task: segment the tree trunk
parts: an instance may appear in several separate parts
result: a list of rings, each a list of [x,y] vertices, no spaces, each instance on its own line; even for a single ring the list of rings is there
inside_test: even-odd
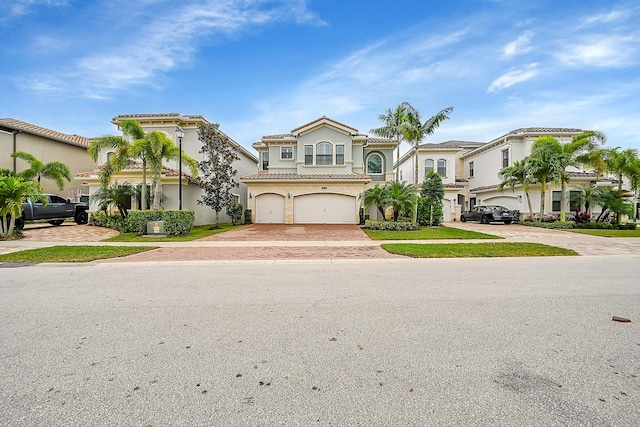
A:
[[[396,182],[400,182],[399,174],[400,174],[399,170],[400,154],[400,143],[399,136],[397,136],[397,152],[396,159],[397,157],[396,166]]]
[[[219,211],[216,211],[215,222],[215,228],[219,228]]]
[[[415,151],[415,168],[414,185],[417,186],[418,186],[419,169],[418,160],[418,145],[416,142]]]
[[[141,195],[141,210],[146,210],[148,209],[147,202],[147,186],[146,181],[147,183],[146,174],[146,162],[147,161],[143,160],[142,165],[143,166],[142,171]]]
[[[545,207],[546,187],[546,183],[543,183],[541,189],[540,213],[539,222],[543,222],[543,219],[545,211]]]
[[[156,183],[155,184],[155,191],[153,204],[153,208],[154,210],[158,210],[160,209],[160,205],[162,194],[162,183],[161,178],[158,178]]]
[[[533,220],[533,215],[534,215],[531,201],[529,192],[528,189],[525,193],[529,209],[529,215]]]
[[[560,220],[561,222],[565,222],[566,218],[566,208],[565,210],[566,202],[566,183],[562,180],[561,187],[561,203],[560,216]]]

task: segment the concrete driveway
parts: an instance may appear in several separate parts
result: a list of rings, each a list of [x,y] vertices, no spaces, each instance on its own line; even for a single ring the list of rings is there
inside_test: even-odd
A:
[[[298,224],[294,225],[274,224],[252,224],[241,228],[220,234],[200,239],[200,241],[366,241],[371,239],[363,232],[360,226],[356,225],[316,224]]]

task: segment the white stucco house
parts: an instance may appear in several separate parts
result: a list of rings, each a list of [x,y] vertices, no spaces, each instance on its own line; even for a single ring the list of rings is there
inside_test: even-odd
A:
[[[120,115],[112,119],[112,123],[118,126],[125,120],[133,120],[138,122],[145,132],[160,131],[172,138],[177,146],[180,142],[176,134],[177,127],[181,127],[185,131],[182,140],[182,148],[184,152],[198,161],[204,160],[204,155],[199,153],[203,143],[198,139],[197,130],[199,124],[208,124],[207,119],[200,115],[181,115],[177,113],[168,114],[134,114]],[[162,175],[163,205],[164,209],[179,209],[179,182],[182,181],[182,209],[195,211],[195,225],[211,224],[215,222],[215,213],[210,207],[196,203],[202,194],[202,190],[197,184],[193,183],[193,177],[189,176],[189,170],[184,166],[180,177],[178,162],[165,162]],[[233,166],[238,172],[237,176],[256,173],[258,165],[258,158],[231,138],[227,137],[237,149],[240,160],[234,162]],[[141,163],[138,162],[112,176],[112,182],[117,181],[121,184],[126,181],[134,185],[141,184],[142,172]],[[89,186],[89,190],[92,195],[100,186],[99,175],[99,169],[79,174],[75,178]],[[239,186],[233,192],[239,202],[246,208],[247,204],[247,184],[238,181]],[[103,151],[100,155],[98,161],[98,167],[108,161],[109,151]],[[221,222],[231,222],[224,211],[220,215]],[[91,211],[97,210],[97,206],[91,205]],[[147,177],[149,186],[151,180]]]
[[[307,223],[334,224],[355,224],[359,222],[360,194],[377,183],[382,184],[393,179],[393,151],[397,145],[395,140],[383,138],[372,138],[347,125],[324,116],[294,129],[289,133],[263,136],[260,141],[253,144],[259,155],[259,172],[243,175],[239,181],[246,185],[248,196],[248,208],[252,210],[253,222],[260,223],[301,224]],[[368,214],[375,216],[377,212],[373,208]]]
[[[418,147],[418,157],[419,175],[417,185],[421,185],[428,171],[433,170],[441,175],[445,186],[444,221],[453,221],[458,220],[462,211],[471,209],[477,205],[495,204],[520,211],[522,218],[530,215],[525,194],[521,186],[516,186],[514,191],[507,189],[501,192],[498,187],[501,181],[499,174],[501,170],[524,158],[530,154],[532,144],[539,136],[552,136],[562,143],[568,143],[575,136],[585,132],[581,129],[532,127],[513,130],[487,143],[464,141],[449,141],[437,144],[423,144]],[[567,186],[568,193],[566,211],[574,211],[579,204],[574,194],[589,185],[606,186],[613,186],[616,180],[606,177],[597,178],[593,171],[573,168],[568,170],[570,181]],[[415,149],[411,149],[401,157],[397,165],[402,180],[414,184]],[[545,213],[559,213],[561,209],[561,187],[551,184],[545,200]],[[541,185],[533,183],[529,191],[534,214],[540,211]]]

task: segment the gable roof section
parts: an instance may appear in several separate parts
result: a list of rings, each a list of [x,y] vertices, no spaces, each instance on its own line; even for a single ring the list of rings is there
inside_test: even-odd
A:
[[[351,135],[358,135],[358,130],[342,123],[326,117],[324,116],[292,130],[291,133],[295,136],[302,133],[309,131],[315,128],[323,125],[327,125],[336,128],[340,130]]]
[[[76,146],[87,148],[92,139],[74,134],[70,135],[49,129],[11,118],[0,118],[0,129],[5,130],[8,132],[17,131],[22,132],[41,137]]]

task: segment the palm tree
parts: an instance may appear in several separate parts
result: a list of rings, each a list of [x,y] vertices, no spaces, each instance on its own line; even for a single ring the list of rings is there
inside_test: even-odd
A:
[[[97,201],[100,205],[102,209],[106,211],[108,206],[112,205],[116,207],[124,220],[128,215],[128,209],[127,207],[130,203],[132,198],[136,193],[135,187],[131,186],[129,182],[125,182],[121,185],[116,181],[114,185],[106,187],[102,187],[91,195],[92,201]]]
[[[97,161],[100,152],[106,149],[115,149],[114,154],[102,167],[100,175],[101,185],[103,189],[108,187],[111,175],[118,172],[131,164],[135,158],[140,157],[143,165],[142,172],[142,209],[146,211],[146,158],[143,156],[133,156],[131,152],[131,148],[133,144],[144,139],[144,131],[140,124],[132,120],[124,120],[120,125],[124,136],[129,137],[132,141],[119,136],[108,135],[94,139],[90,145],[88,151],[93,161]]]
[[[44,163],[31,154],[23,151],[18,151],[11,154],[12,158],[17,158],[29,163],[29,168],[21,171],[18,175],[23,177],[26,180],[33,180],[35,177],[39,186],[42,178],[51,180],[55,182],[59,190],[63,190],[65,186],[64,180],[70,183],[71,175],[69,167],[65,164],[59,161],[55,161]]]
[[[124,138],[117,136],[105,136],[94,140],[89,148],[89,152],[95,162],[103,149],[113,148],[115,151],[109,162],[104,165],[101,172],[101,179],[102,187],[106,188],[112,174],[118,172],[132,163],[134,159],[140,159],[142,163],[141,202],[142,211],[147,209],[147,168],[149,168],[152,176],[152,181],[156,186],[153,208],[158,210],[162,196],[161,177],[163,160],[177,160],[180,156],[180,149],[164,132],[156,131],[145,134],[143,129],[135,120],[125,120],[120,125],[124,135],[130,137],[134,140],[130,142]],[[193,176],[198,176],[197,161],[183,152],[182,157],[183,164],[190,168]]]
[[[28,199],[35,199],[42,198],[42,191],[40,185],[30,180],[26,181],[22,177],[6,176],[0,177],[0,234],[12,236],[14,232],[16,221],[21,219],[23,209],[22,204]],[[10,215],[10,219],[7,220]]]
[[[407,102],[403,102],[394,109],[389,108],[385,114],[379,114],[378,119],[385,124],[381,127],[369,130],[371,133],[388,138],[394,138],[397,143],[397,157],[396,165],[399,166],[400,156],[400,149],[403,123],[407,121],[411,115],[414,115],[418,112]],[[395,176],[396,181],[399,181],[399,170],[397,166]]]
[[[584,162],[580,161],[590,159],[590,153],[596,151],[599,144],[603,144],[606,140],[605,134],[597,131],[586,131],[578,135],[574,136],[570,142],[566,144],[560,144],[554,147],[559,151],[555,152],[557,165],[557,173],[554,181],[559,182],[561,186],[561,202],[560,221],[564,222],[566,219],[566,185],[569,180],[566,169],[571,166],[577,166]]]
[[[548,184],[561,175],[560,169],[561,169],[558,153],[560,144],[555,137],[548,136],[543,136],[536,139],[533,144],[531,150],[531,155],[528,160],[531,175],[541,186],[541,195],[539,221],[542,221],[545,213],[545,201]]]
[[[392,181],[394,182],[389,182],[385,185],[387,194],[387,205],[392,207],[394,211],[393,213],[394,221],[397,221],[401,212],[414,212],[417,204],[417,196],[413,186],[404,182],[400,182]]]
[[[413,147],[415,151],[415,168],[414,185],[418,185],[419,170],[418,159],[418,148],[420,144],[427,136],[432,135],[442,122],[448,118],[454,107],[447,107],[430,118],[423,123],[421,120],[420,113],[415,109],[409,114],[407,120],[402,123],[400,127],[401,133],[408,142],[413,143]]]
[[[534,215],[530,198],[530,185],[533,178],[531,175],[528,163],[528,158],[525,157],[522,161],[514,161],[512,165],[502,169],[499,173],[500,178],[502,181],[498,186],[499,191],[503,191],[506,186],[513,192],[516,184],[520,184],[522,187],[526,197],[529,210],[529,215],[533,218]]]
[[[384,220],[385,214],[384,210],[387,205],[388,196],[387,192],[388,188],[387,186],[380,187],[380,185],[376,183],[375,187],[370,188],[361,194],[361,202],[364,208],[366,209],[371,206],[376,206],[381,215]]]

